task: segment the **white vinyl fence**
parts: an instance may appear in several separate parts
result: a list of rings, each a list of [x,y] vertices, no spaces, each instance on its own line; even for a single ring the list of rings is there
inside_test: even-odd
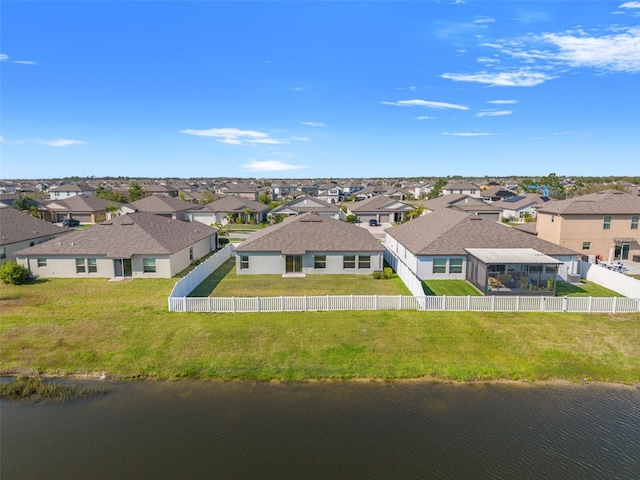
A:
[[[176,283],[170,295],[170,299],[176,297],[182,297],[186,296],[190,293],[201,283],[227,260],[232,256],[234,248],[232,244],[227,244],[224,248],[220,250],[196,267],[184,277]],[[171,312],[171,302],[169,302],[169,309]]]
[[[176,284],[168,300],[169,311],[180,312],[232,313],[251,312],[279,312],[380,310],[458,311],[507,312],[582,312],[605,313],[627,313],[640,312],[640,298],[594,297],[485,296],[424,296],[421,282],[405,264],[389,251],[385,251],[385,259],[394,269],[414,296],[351,295],[299,296],[257,297],[190,297],[186,296],[234,254],[233,246],[229,244],[193,270]]]
[[[579,261],[581,277],[589,281],[614,291],[626,297],[636,298],[640,296],[640,280],[628,276],[621,273],[609,270],[599,265],[588,263],[589,262]]]

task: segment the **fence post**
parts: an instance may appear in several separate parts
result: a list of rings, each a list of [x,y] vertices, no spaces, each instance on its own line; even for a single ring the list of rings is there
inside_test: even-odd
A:
[[[280,311],[284,311],[284,297],[282,294],[280,297],[281,302],[280,300]]]
[[[353,299],[354,301],[354,296],[355,295],[351,294],[350,299],[350,309],[353,310],[354,308],[354,304]]]
[[[304,298],[304,310],[307,311],[308,311],[308,302],[307,295],[305,295]]]
[[[540,311],[544,311],[546,310],[545,305],[545,298],[546,297],[542,296],[540,298]]]
[[[446,295],[443,295],[442,298],[442,302],[441,309],[444,311],[446,311]]]
[[[497,296],[493,295],[491,297],[491,311],[494,312],[495,312],[495,301],[496,297]]]
[[[398,298],[399,302],[398,307],[399,310],[402,310],[402,295],[399,295]]]
[[[470,311],[471,309],[471,296],[469,295],[467,295],[467,311]]]
[[[260,312],[261,310],[260,302],[260,298],[258,295],[256,298],[256,304],[257,312]]]
[[[330,295],[325,296],[327,297],[327,310],[329,311],[331,306],[330,303]]]
[[[588,312],[591,313],[592,311],[592,303],[593,297],[591,296],[589,296],[588,303]]]
[[[209,312],[210,314],[213,310],[213,305],[212,307],[213,299],[212,297],[209,297],[209,303],[208,301],[209,307]]]
[[[236,306],[235,297],[232,297],[232,313],[236,313]]]
[[[516,297],[516,311],[520,312],[520,297],[518,294]]]
[[[617,313],[617,298],[619,297],[613,297],[613,305],[612,307],[613,313]]]
[[[563,299],[562,306],[562,310],[563,312],[567,312],[568,308],[568,300],[567,296],[564,296]]]
[[[376,293],[374,296],[374,310],[378,310],[378,296]]]
[[[186,312],[187,311],[186,300],[187,302],[187,297],[185,297],[187,296],[183,297],[183,312]]]

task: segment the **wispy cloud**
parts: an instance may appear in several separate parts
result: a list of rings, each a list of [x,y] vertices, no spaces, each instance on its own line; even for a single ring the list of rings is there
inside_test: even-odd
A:
[[[278,160],[269,160],[259,161],[251,159],[249,163],[240,165],[242,169],[253,172],[271,172],[291,170],[295,170],[307,168],[307,165],[298,165],[286,163]]]
[[[478,112],[475,114],[477,117],[498,116],[503,116],[510,115],[514,112],[510,110],[485,110],[483,111]]]
[[[442,132],[442,135],[452,136],[463,137],[469,137],[488,136],[492,136],[497,134],[486,132]]]
[[[10,60],[10,59],[9,55],[1,53],[0,54],[0,61],[7,61],[11,63],[29,65],[36,65],[39,63],[38,62],[27,60]]]
[[[631,2],[626,2],[620,5],[618,8],[635,9],[640,9],[640,1],[629,1]]]
[[[310,141],[310,138],[306,137],[295,136],[291,138],[293,139],[291,140],[306,142]]]
[[[488,17],[482,17],[473,21],[474,24],[481,24],[494,23],[496,20],[494,18]]]
[[[556,77],[546,73],[533,71],[529,69],[523,69],[518,71],[489,73],[491,72],[482,72],[470,74],[464,74],[446,73],[441,75],[442,78],[463,82],[471,82],[487,84],[491,86],[529,87],[538,85]]]
[[[431,120],[435,119],[435,117],[427,116],[420,116],[413,118],[416,120]]]
[[[501,105],[511,104],[515,104],[519,103],[515,100],[490,100],[485,103]]]
[[[321,122],[305,121],[301,121],[303,122],[299,122],[300,124],[311,127],[326,127],[327,125]]]
[[[286,144],[286,141],[272,138],[266,133],[258,131],[246,130],[242,130],[234,128],[215,128],[206,130],[186,129],[179,131],[185,134],[198,136],[213,137],[219,142],[233,145],[250,144]]]
[[[45,140],[39,139],[34,140],[34,143],[55,147],[65,147],[75,145],[81,145],[86,143],[86,142],[78,140],[58,138],[58,139],[49,140]]]
[[[388,105],[403,107],[410,107],[415,106],[436,109],[446,109],[465,110],[469,110],[469,107],[462,105],[443,102],[436,101],[432,101],[417,99],[411,99],[413,100],[389,101],[384,101],[380,102],[381,104]]]

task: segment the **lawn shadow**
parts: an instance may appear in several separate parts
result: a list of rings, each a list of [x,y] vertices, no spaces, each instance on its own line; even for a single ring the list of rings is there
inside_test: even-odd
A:
[[[190,297],[209,297],[216,287],[225,277],[225,276],[235,268],[235,256],[226,261],[215,271],[208,277],[189,294]]]
[[[558,281],[556,284],[556,296],[565,296],[579,294],[583,294],[587,291],[579,286],[581,285],[576,285],[564,282]]]
[[[424,292],[425,295],[430,296],[436,296],[436,294],[423,280],[422,284],[422,288]]]

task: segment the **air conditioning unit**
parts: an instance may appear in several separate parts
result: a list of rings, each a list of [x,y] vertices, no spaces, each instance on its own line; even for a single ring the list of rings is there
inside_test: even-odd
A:
[[[581,276],[578,274],[567,274],[567,282],[571,283],[575,283],[577,284],[581,282]]]

